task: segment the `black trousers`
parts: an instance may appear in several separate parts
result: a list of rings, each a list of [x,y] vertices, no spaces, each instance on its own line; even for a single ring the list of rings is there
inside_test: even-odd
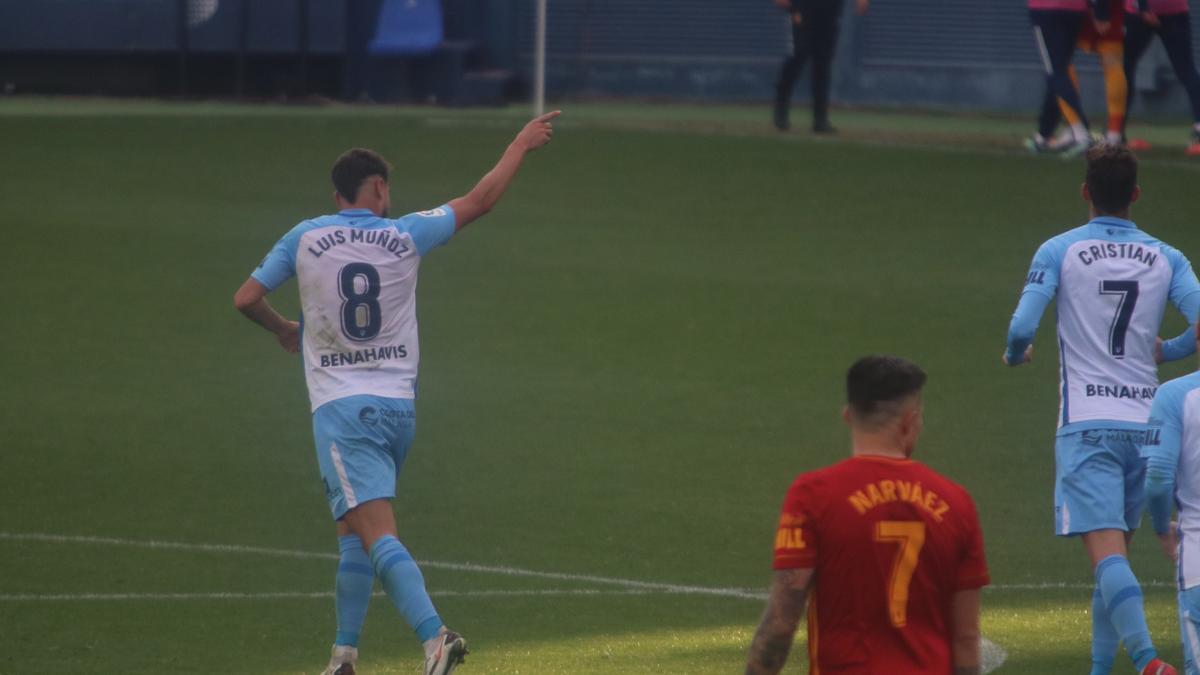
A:
[[[1190,15],[1185,13],[1158,16],[1161,25],[1153,28],[1138,15],[1127,13],[1124,56],[1124,71],[1129,84],[1128,104],[1127,108],[1131,108],[1135,89],[1134,84],[1138,62],[1156,34],[1163,43],[1176,76],[1187,92],[1189,97],[1195,122],[1200,123],[1200,77],[1193,59],[1191,36]]]
[[[839,29],[842,1],[807,2],[799,14],[799,24],[795,20],[795,13],[792,21],[793,53],[784,60],[780,70],[776,91],[776,106],[786,110],[790,102],[795,84],[801,75],[807,60],[812,60],[812,96],[814,124],[828,122],[828,111],[832,77],[832,65]]]
[[[343,70],[342,97],[347,100],[354,100],[367,93],[369,58],[367,47],[374,35],[382,0],[354,0],[346,3],[346,40],[345,61]]]
[[[1046,75],[1046,86],[1038,123],[1039,135],[1049,138],[1062,117],[1058,102],[1059,97],[1075,110],[1086,126],[1087,120],[1081,104],[1080,96],[1069,76],[1069,67],[1074,53],[1079,32],[1086,15],[1082,12],[1055,10],[1030,10],[1030,16],[1034,29],[1035,37]]]

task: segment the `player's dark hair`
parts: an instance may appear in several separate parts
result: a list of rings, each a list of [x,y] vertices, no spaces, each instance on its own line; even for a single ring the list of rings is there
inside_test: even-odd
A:
[[[387,182],[390,166],[378,152],[363,148],[353,148],[343,153],[335,162],[331,171],[331,180],[338,194],[346,201],[352,203],[356,201],[359,188],[370,176],[379,175]]]
[[[1097,213],[1104,214],[1120,214],[1125,212],[1132,202],[1134,192],[1137,186],[1137,158],[1127,147],[1101,143],[1089,149],[1086,154],[1087,167],[1085,181],[1091,197],[1091,201]]]
[[[926,374],[917,364],[902,358],[893,356],[872,355],[859,359],[848,369],[846,378],[847,402],[853,418],[856,422],[870,426],[876,426],[888,420],[900,411],[898,405],[914,394],[919,393],[926,382]]]

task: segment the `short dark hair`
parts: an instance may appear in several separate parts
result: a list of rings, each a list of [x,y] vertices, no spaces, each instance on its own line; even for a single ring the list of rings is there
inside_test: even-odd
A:
[[[1126,146],[1102,143],[1090,148],[1086,154],[1087,167],[1085,181],[1091,197],[1091,201],[1097,212],[1104,214],[1116,214],[1125,212],[1132,202],[1134,192],[1137,186],[1137,158]]]
[[[380,154],[372,150],[363,148],[353,148],[340,155],[333,165],[331,172],[331,180],[338,194],[345,200],[352,203],[356,201],[359,188],[370,176],[380,175],[386,183],[389,175],[390,165]]]
[[[880,355],[871,355],[860,359],[851,366],[846,375],[847,403],[856,422],[872,427],[882,425],[900,412],[900,404],[912,395],[920,392],[926,381],[926,373],[916,364],[900,357]]]

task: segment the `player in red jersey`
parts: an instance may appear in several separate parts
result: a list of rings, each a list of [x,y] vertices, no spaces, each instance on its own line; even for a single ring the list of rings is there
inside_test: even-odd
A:
[[[1088,18],[1083,21],[1077,42],[1077,49],[1083,52],[1098,55],[1103,71],[1108,117],[1108,125],[1105,139],[1107,143],[1117,145],[1124,144],[1124,129],[1128,103],[1128,85],[1123,64],[1125,25],[1124,0],[1096,0]],[[1060,98],[1059,103],[1060,110],[1069,127],[1076,127],[1082,120],[1066,101]],[[1080,87],[1076,66],[1071,65],[1068,70],[1074,88],[1078,91]],[[1073,141],[1073,133],[1068,128],[1055,142],[1061,144]],[[1096,10],[1102,7],[1106,9],[1101,19],[1101,13]]]
[[[808,636],[810,671],[814,675],[967,675],[980,673],[980,589],[989,583],[979,522],[972,499],[961,487],[910,458],[922,428],[922,388],[927,376],[916,364],[895,357],[873,356],[858,360],[847,372],[847,405],[842,413],[852,432],[853,457],[827,468],[799,475],[787,493],[775,542],[775,573],[766,610],[751,647],[745,674],[778,673],[783,668],[808,597]]]

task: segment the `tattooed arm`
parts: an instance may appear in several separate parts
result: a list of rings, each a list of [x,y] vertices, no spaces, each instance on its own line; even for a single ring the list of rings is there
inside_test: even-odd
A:
[[[793,642],[795,632],[804,613],[810,584],[813,576],[813,569],[785,569],[775,571],[766,609],[751,645],[745,675],[771,675],[779,673],[783,667]]]
[[[954,596],[951,610],[954,671],[954,675],[978,675],[981,671],[980,627],[981,593],[979,589],[959,590]]]

